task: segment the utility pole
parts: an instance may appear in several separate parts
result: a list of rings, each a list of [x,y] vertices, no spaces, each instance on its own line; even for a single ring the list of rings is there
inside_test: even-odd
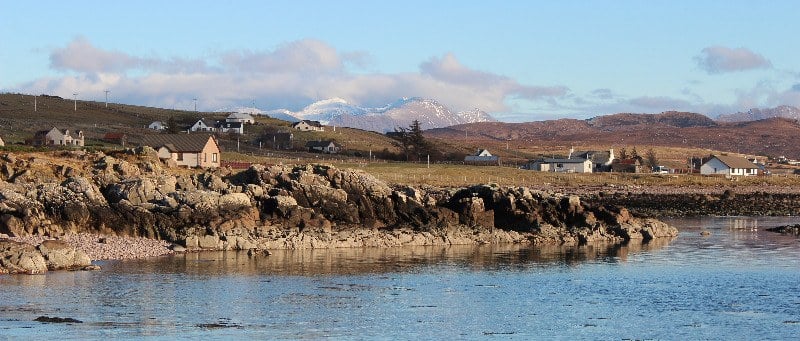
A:
[[[74,101],[74,111],[77,111],[77,97],[78,93],[73,93]]]
[[[108,90],[103,91],[105,92],[105,108],[108,108],[108,95],[110,91]]]
[[[39,96],[34,95],[34,112],[37,112],[37,97]]]

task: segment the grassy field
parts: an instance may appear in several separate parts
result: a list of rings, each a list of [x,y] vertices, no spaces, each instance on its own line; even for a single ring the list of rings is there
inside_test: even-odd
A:
[[[229,153],[223,153],[223,159],[266,164],[301,165],[312,163],[329,164],[341,169],[349,168],[364,171],[390,184],[405,184],[415,186],[428,185],[442,187],[458,187],[479,184],[496,184],[504,186],[521,186],[538,187],[545,186],[568,187],[597,186],[605,187],[646,186],[693,187],[767,186],[800,186],[800,176],[790,175],[766,176],[739,178],[728,178],[720,176],[707,176],[696,174],[648,174],[608,173],[576,174],[531,171],[514,167],[494,166],[472,166],[460,164],[412,163],[377,161],[369,162],[365,159],[349,158],[319,154],[295,154],[291,156],[272,155],[267,157]]]
[[[424,164],[371,163],[367,165],[353,165],[353,168],[361,169],[389,183],[398,184],[445,186],[458,186],[494,183],[505,186],[540,186],[544,185],[564,187],[595,186],[674,186],[678,187],[693,186],[711,187],[722,186],[750,186],[765,185],[796,186],[800,185],[800,176],[777,176],[738,178],[730,179],[718,176],[686,175],[635,174],[617,173],[572,174],[532,171],[508,167],[486,166],[442,165],[435,164],[428,167]]]

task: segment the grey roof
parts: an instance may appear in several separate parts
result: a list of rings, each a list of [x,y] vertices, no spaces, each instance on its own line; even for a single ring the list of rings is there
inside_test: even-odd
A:
[[[483,162],[494,162],[499,160],[499,156],[484,156],[470,155],[465,157],[464,161]]]
[[[163,146],[174,152],[201,152],[210,138],[212,138],[216,144],[216,139],[211,134],[159,134],[157,135],[148,135],[143,137],[142,141],[142,145],[150,146],[157,149]]]
[[[292,124],[292,126],[295,126],[302,122],[304,122],[309,125],[311,126],[318,127],[322,127],[322,124],[318,121],[307,120],[303,120]]]
[[[575,152],[570,155],[574,158],[590,159],[594,163],[605,163],[609,161],[610,155],[610,151],[579,151]]]
[[[714,157],[720,160],[724,164],[730,168],[743,169],[756,169],[760,167],[745,158],[736,156],[726,155],[714,155]]]
[[[216,121],[215,121],[208,119],[202,118],[195,121],[195,123],[193,125],[197,123],[197,122],[201,122],[205,125],[209,127],[214,127]]]
[[[587,159],[579,158],[566,159],[562,158],[547,158],[543,159],[537,160],[534,162],[549,163],[583,163],[587,161]]]

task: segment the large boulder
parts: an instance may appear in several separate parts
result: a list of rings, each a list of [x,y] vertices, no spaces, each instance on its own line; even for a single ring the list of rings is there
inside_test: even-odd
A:
[[[42,254],[32,245],[19,242],[4,240],[0,240],[0,273],[14,273],[41,274],[46,272],[48,268],[46,261]]]
[[[72,269],[78,269],[91,265],[91,260],[86,253],[73,247],[65,242],[56,240],[45,240],[37,247],[46,261],[47,269],[51,270]]]

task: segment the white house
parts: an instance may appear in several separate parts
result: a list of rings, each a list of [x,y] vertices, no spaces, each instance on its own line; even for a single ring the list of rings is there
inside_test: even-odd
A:
[[[150,129],[160,131],[166,130],[168,128],[167,124],[161,121],[155,121],[148,125],[149,130]]]
[[[593,172],[597,172],[610,171],[612,167],[613,162],[616,158],[614,154],[614,150],[610,149],[607,151],[581,151],[575,152],[571,147],[570,152],[568,159],[578,158],[576,159],[588,159],[592,161],[593,165]]]
[[[36,146],[84,146],[84,133],[78,129],[73,136],[67,128],[62,133],[62,131],[54,127],[50,130],[44,130],[36,132],[32,140],[31,139],[29,144]]]
[[[341,146],[337,144],[333,141],[308,141],[306,147],[312,152],[319,152],[333,154],[337,153],[341,150]]]
[[[230,132],[240,134],[244,134],[244,123],[240,122],[218,121],[215,126],[216,130],[223,133],[226,133]]]
[[[256,123],[252,115],[245,113],[232,113],[226,118],[225,122],[236,122],[244,124],[252,124]]]
[[[210,121],[204,119],[200,119],[194,123],[190,128],[190,131],[195,132],[212,132],[216,131],[215,124]]]
[[[303,131],[324,131],[324,127],[322,125],[319,121],[303,120],[302,121],[296,122],[291,125],[295,129]]]
[[[544,158],[544,159],[537,160],[528,165],[528,168],[532,170],[547,172],[581,173],[593,173],[593,160],[580,158],[570,159]]]
[[[743,176],[750,176],[757,175],[759,169],[758,165],[742,157],[727,155],[714,155],[707,161],[700,166],[700,174],[712,175]]]
[[[476,154],[466,156],[464,160],[465,164],[482,165],[499,165],[499,157],[491,154],[488,150],[484,149],[480,149]]]

